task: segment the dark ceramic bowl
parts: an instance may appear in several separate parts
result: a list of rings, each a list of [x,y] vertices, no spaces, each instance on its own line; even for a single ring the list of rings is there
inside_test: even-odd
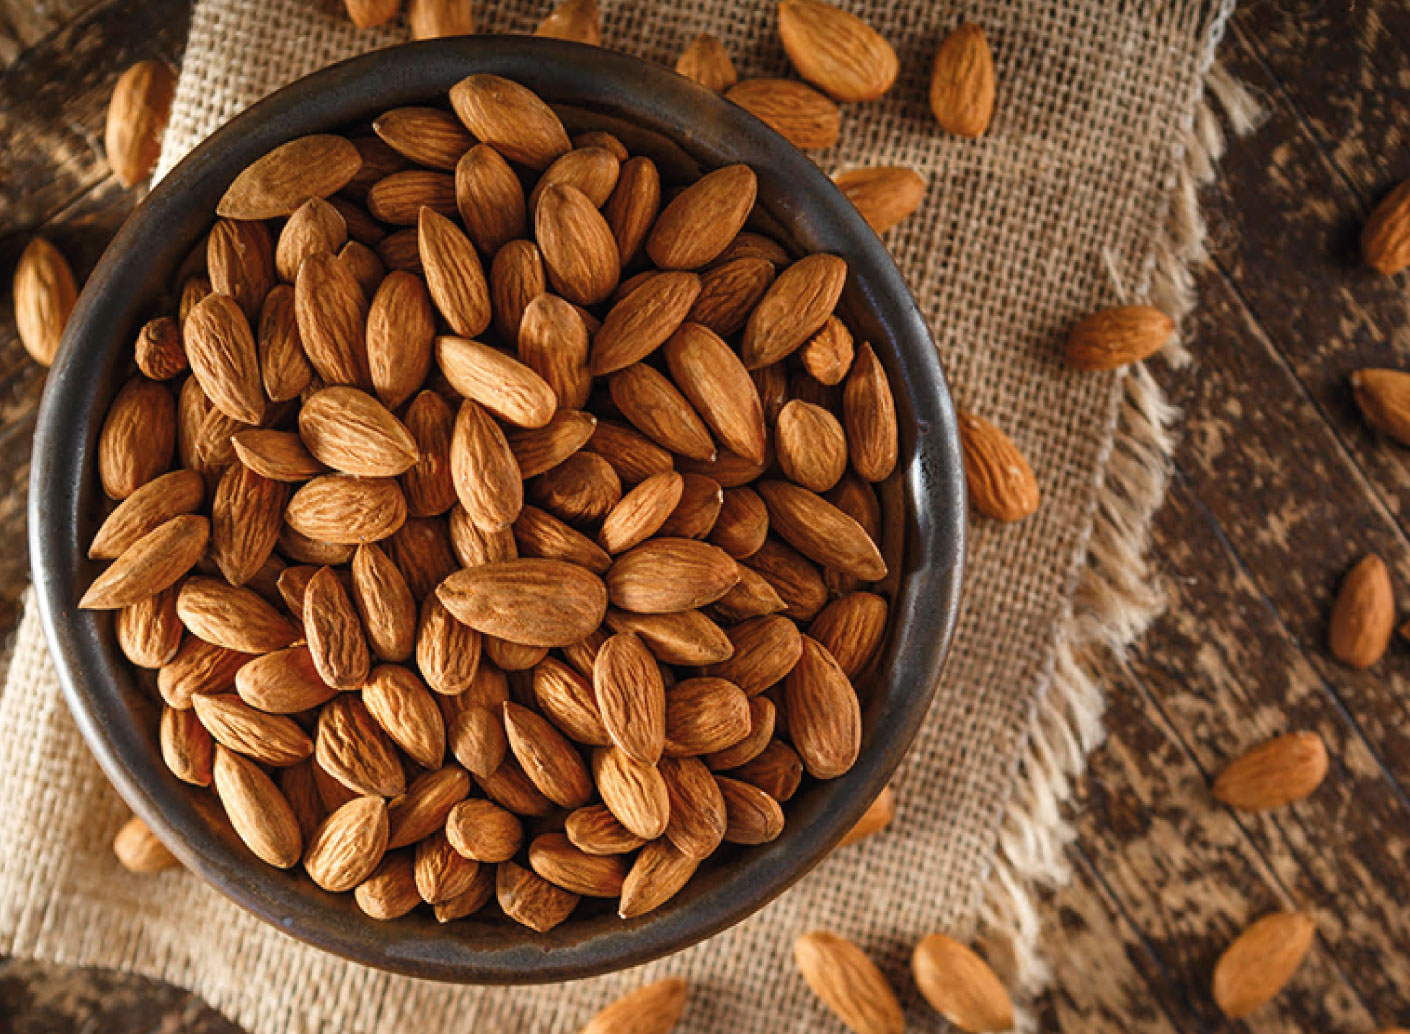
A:
[[[688,946],[745,918],[806,874],[847,831],[889,779],[925,716],[955,625],[964,553],[965,507],[961,458],[953,409],[927,327],[887,251],[859,215],[810,160],[744,111],[670,71],[611,51],[536,38],[476,37],[395,47],[342,63],[285,88],[219,129],[159,184],[117,235],[82,293],[48,382],[35,437],[29,515],[33,572],[46,633],[69,706],[95,756],[126,801],[188,867],[239,904],[301,940],[365,964],[420,977],[471,983],[555,982],[628,967]],[[517,79],[557,106],[571,131],[606,127],[660,162],[667,179],[742,161],[757,171],[759,213],[796,252],[829,251],[845,257],[851,272],[842,306],[861,335],[875,343],[896,395],[901,432],[901,467],[885,489],[893,626],[876,672],[859,686],[864,704],[864,744],[857,766],[840,780],[808,783],[789,804],[784,834],[765,847],[728,849],[663,908],[629,922],[587,907],[545,936],[497,919],[468,919],[444,926],[422,914],[382,923],[361,915],[350,896],[325,894],[298,871],[280,872],[256,861],[217,817],[213,794],[186,786],[167,773],[157,747],[158,706],[116,648],[110,615],[78,611],[76,601],[98,570],[84,551],[105,510],[95,467],[97,433],[111,396],[130,372],[134,333],[158,308],[176,270],[211,222],[216,201],[239,170],[286,139],[361,123],[394,106],[440,101],[455,82],[479,71]]]

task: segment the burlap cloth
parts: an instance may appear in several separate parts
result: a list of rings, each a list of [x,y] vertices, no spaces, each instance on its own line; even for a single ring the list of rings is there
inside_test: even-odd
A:
[[[1033,462],[1044,496],[1038,513],[1013,526],[973,522],[963,620],[928,723],[896,779],[900,813],[888,833],[836,854],[764,912],[704,944],[633,972],[541,989],[455,988],[389,976],[309,949],[247,915],[185,872],[132,876],[115,865],[108,844],[127,812],[90,758],[63,704],[32,607],[21,627],[0,711],[0,951],[63,962],[120,967],[185,985],[256,1034],[330,1032],[569,1031],[621,992],[664,974],[688,975],[693,989],[682,1032],[840,1030],[792,969],[789,945],[799,932],[826,926],[857,940],[893,976],[917,1031],[944,1026],[917,998],[905,969],[910,946],[933,929],[972,935],[981,910],[1028,955],[1035,933],[1027,886],[1060,871],[1061,828],[1055,810],[1099,727],[1100,698],[1081,674],[1080,653],[1097,639],[1122,646],[1152,605],[1139,553],[1147,518],[1163,491],[1163,404],[1147,374],[1074,375],[1060,363],[1062,334],[1075,317],[1099,305],[1147,297],[1178,310],[1183,266],[1194,246],[1193,178],[1214,148],[1197,145],[1213,128],[1199,98],[1230,4],[1224,0],[974,0],[964,5],[854,0],[848,4],[898,46],[903,76],[880,103],[846,108],[840,145],[815,159],[827,169],[874,163],[909,164],[929,179],[925,205],[887,239],[931,324],[958,402],[1001,423]],[[358,33],[333,9],[307,0],[197,0],[163,160],[164,169],[227,118],[280,85],[334,60],[401,39],[402,29]],[[746,75],[785,73],[771,2],[716,0],[695,4],[603,0],[608,45],[668,65],[697,32],[717,33]],[[993,131],[978,143],[943,135],[927,112],[925,85],[937,38],[962,17],[982,24],[994,47],[1000,88]],[[507,2],[478,5],[482,32],[529,32],[543,9]]]

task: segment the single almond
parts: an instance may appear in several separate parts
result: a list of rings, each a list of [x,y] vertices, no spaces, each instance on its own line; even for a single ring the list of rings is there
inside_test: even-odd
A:
[[[298,138],[281,145],[257,160],[238,175],[217,204],[217,214],[224,218],[246,220],[261,220],[289,215],[310,197],[326,198],[343,188],[359,170],[363,161],[356,147],[345,138],[332,135],[316,135]]]
[[[686,77],[717,93],[722,93],[738,81],[738,73],[727,51],[718,38],[711,34],[702,33],[693,40],[680,55],[674,66],[677,73]]]
[[[437,309],[455,334],[470,339],[483,331],[490,323],[491,309],[488,284],[474,247],[462,231],[447,217],[424,206],[420,211],[418,229],[419,251],[430,295]]]
[[[734,651],[730,657],[707,668],[709,674],[728,680],[750,696],[757,695],[777,683],[792,671],[802,654],[803,646],[802,638],[795,624],[781,615],[764,615],[741,622],[726,632]]]
[[[665,689],[659,665],[639,636],[627,631],[608,638],[599,649],[593,666],[592,683],[597,713],[611,741],[630,758],[644,765],[653,765],[660,758],[665,741],[666,721]]]
[[[409,518],[389,539],[390,554],[406,579],[414,597],[420,600],[433,593],[437,585],[458,566],[450,541],[446,523],[431,518]]]
[[[122,186],[130,188],[145,178],[157,162],[175,88],[175,76],[166,64],[157,60],[144,60],[132,65],[119,77],[109,101],[105,131],[105,150],[108,163]]]
[[[760,695],[748,698],[748,731],[746,735],[726,748],[708,753],[703,759],[711,771],[724,771],[734,769],[755,759],[766,749],[773,738],[778,722],[777,708],[768,697]]]
[[[358,546],[352,562],[353,594],[370,646],[375,654],[384,661],[398,662],[407,660],[413,652],[418,615],[415,601],[404,577],[396,566],[376,544],[365,543]]]
[[[597,418],[593,415],[580,410],[558,409],[547,423],[538,428],[526,429],[511,429],[505,434],[523,478],[534,477],[556,466],[583,446],[591,436],[596,426]]]
[[[623,483],[634,485],[654,475],[671,471],[674,462],[669,451],[657,445],[632,427],[620,422],[600,418],[592,436],[584,447],[585,451],[601,456],[607,461]]]
[[[600,456],[581,450],[533,480],[528,485],[529,497],[537,504],[569,523],[586,526],[601,521],[621,498],[621,483],[611,465]]]
[[[473,138],[453,115],[437,108],[411,106],[393,109],[382,114],[372,122],[372,131],[394,150],[416,164],[438,169],[454,169],[461,156],[475,143]]]
[[[209,644],[194,637],[187,637],[171,660],[157,671],[157,690],[167,705],[179,709],[191,709],[193,695],[217,693],[229,687],[236,673],[252,656]]]
[[[555,658],[547,658],[535,666],[533,673],[533,692],[539,710],[573,741],[594,746],[606,746],[612,741],[604,724],[592,683],[582,674]]]
[[[1372,427],[1402,444],[1410,444],[1410,373],[1387,369],[1363,369],[1354,372],[1350,377],[1355,401],[1364,418]]]
[[[261,380],[267,397],[273,402],[282,402],[299,396],[312,380],[313,370],[301,343],[296,315],[296,290],[288,285],[277,285],[267,295],[261,310],[257,336],[257,349]]]
[[[815,994],[856,1034],[900,1034],[905,1025],[902,1011],[895,994],[879,969],[859,948],[839,935],[822,929],[799,936],[794,943],[794,958],[799,971]]]
[[[755,462],[762,462],[765,453],[766,437],[762,405],[754,384],[740,359],[714,332],[698,324],[686,323],[666,343],[665,356],[675,382],[725,446],[734,452]]]
[[[235,457],[246,467],[257,474],[276,481],[300,482],[326,472],[327,468],[309,452],[302,439],[296,433],[256,428],[252,428],[232,434],[229,439]]]
[[[654,351],[677,331],[700,292],[700,276],[687,272],[648,273],[639,288],[618,302],[610,309],[593,341],[590,366],[594,374],[612,373],[639,361]]]
[[[525,505],[513,527],[519,556],[564,560],[585,568],[600,576],[611,567],[611,558],[593,541],[546,511]]]
[[[645,435],[671,451],[694,459],[709,460],[716,456],[716,448],[706,425],[687,399],[668,378],[654,368],[641,363],[635,363],[613,374],[608,382],[612,400],[626,419]]]
[[[474,682],[480,658],[481,638],[477,631],[457,620],[432,592],[423,600],[418,627],[415,652],[418,669],[430,687],[438,693],[451,695],[465,692]]]
[[[744,365],[751,370],[772,364],[792,354],[820,329],[833,312],[847,279],[847,264],[837,256],[819,252],[793,263],[775,279],[747,321],[740,347]]]
[[[582,192],[596,208],[601,209],[612,195],[620,174],[620,161],[614,153],[606,148],[594,146],[577,146],[572,150],[556,159],[539,178],[528,198],[528,207],[531,211],[536,209],[538,198],[545,189],[559,183],[573,186]]]
[[[1387,276],[1393,276],[1410,264],[1410,179],[1398,185],[1378,203],[1363,228],[1360,240],[1362,257],[1367,264]]]
[[[135,604],[168,588],[191,569],[205,550],[210,528],[209,521],[202,515],[186,514],[172,518],[139,538],[120,554],[91,584],[79,602],[80,608],[112,610]]]
[[[749,734],[750,724],[748,697],[735,684],[719,677],[699,677],[678,682],[665,694],[665,754],[674,757],[692,757],[729,748]]]
[[[359,477],[393,477],[408,470],[417,460],[416,443],[409,431],[389,410],[369,394],[348,386],[333,386],[314,393],[304,400],[298,415],[299,433],[310,453],[321,462],[338,471]]]
[[[354,889],[354,899],[360,909],[371,918],[385,920],[397,918],[408,913],[422,902],[414,877],[414,861],[411,851],[388,852],[373,874]]]
[[[829,386],[840,383],[850,370],[855,354],[854,339],[846,325],[834,315],[829,317],[822,326],[805,344],[799,352],[805,370],[819,383]]]
[[[413,40],[418,40],[468,35],[475,31],[475,22],[471,0],[407,0],[406,19]]]
[[[367,211],[380,222],[400,226],[417,226],[423,209],[445,218],[454,216],[457,212],[454,178],[447,173],[425,169],[405,169],[391,174],[373,184],[369,190],[366,201]]]
[[[336,688],[348,690],[359,688],[367,679],[370,668],[370,656],[360,620],[346,590],[332,568],[324,567],[311,578],[304,593],[303,622],[309,648],[316,667],[323,680]]]
[[[577,642],[602,623],[608,595],[601,579],[586,569],[563,561],[542,559],[516,559],[459,571],[442,582],[436,593],[444,605],[459,620],[481,632],[527,645],[554,647]]]
[[[774,591],[774,596],[783,604],[782,613],[799,621],[810,621],[827,602],[829,593],[823,578],[812,564],[800,554],[773,537],[769,537],[761,548],[746,558],[745,563],[762,577]],[[763,606],[772,603],[772,598],[754,598],[754,613],[775,613],[775,610],[762,610]],[[722,606],[730,606],[736,613],[740,612],[734,601],[727,597],[720,601]]]
[[[603,130],[591,130],[575,134],[571,139],[573,148],[578,149],[593,147],[605,149],[614,155],[621,162],[625,162],[629,156],[627,150],[618,137],[611,133]]]
[[[861,739],[861,715],[856,693],[847,677],[829,653],[812,638],[802,636],[802,654],[785,679],[785,697],[789,735],[810,775],[820,779],[835,778],[849,770],[859,754]]]
[[[423,768],[433,770],[441,766],[446,748],[446,732],[441,714],[427,687],[413,670],[402,665],[382,664],[372,669],[362,686],[362,699],[368,711],[394,743],[409,757]]]
[[[877,653],[885,634],[888,608],[885,598],[870,592],[853,592],[833,600],[814,618],[807,633],[831,654],[849,679],[854,679],[865,670]]]
[[[744,327],[749,315],[767,292],[775,277],[775,266],[764,258],[743,256],[713,266],[701,274],[701,289],[686,318],[691,322],[702,325],[721,337],[731,337]]]
[[[801,553],[814,561],[871,582],[886,576],[887,567],[875,543],[860,524],[814,492],[799,486],[780,481],[762,481],[757,487],[769,510],[770,528]]]
[[[368,306],[363,290],[353,275],[335,256],[316,254],[305,259],[300,268],[295,285],[295,313],[299,338],[309,363],[327,385],[349,385],[369,391],[372,387],[365,336]]]
[[[518,554],[512,524],[490,531],[476,525],[463,507],[457,506],[451,510],[448,526],[452,547],[461,567],[474,567],[482,564],[515,558]]]
[[[738,580],[737,564],[723,550],[705,543],[679,538],[656,538],[648,541],[617,557],[605,579],[612,604],[625,610],[641,613],[666,613],[700,608],[717,600]]]
[[[592,783],[585,765],[574,746],[549,722],[530,709],[511,702],[505,702],[502,706],[505,729],[510,747],[528,777],[545,796],[562,807],[575,808],[586,804],[592,793]]]
[[[182,584],[177,600],[177,611],[182,622],[192,634],[208,642],[241,652],[264,653],[288,646],[298,635],[297,629],[267,601],[248,588],[231,586],[222,579],[196,576],[189,578]]]
[[[406,501],[396,481],[388,478],[361,478],[342,475],[324,475],[305,483],[291,498],[285,511],[285,519],[293,529],[313,540],[339,545],[354,546],[363,542],[379,541],[393,534],[406,521]]]
[[[623,918],[632,918],[654,910],[674,896],[693,877],[700,861],[685,854],[663,837],[645,845],[638,854],[631,867],[624,882],[617,912]]]
[[[991,50],[982,30],[974,23],[963,23],[943,39],[935,55],[929,88],[929,101],[932,112],[941,126],[948,131],[964,137],[977,138],[987,130],[992,119],[995,102],[995,72]]]
[[[624,267],[635,258],[659,214],[661,203],[660,177],[656,165],[646,156],[623,157],[615,185],[603,208],[603,214],[617,244],[619,256]]]
[[[846,438],[842,426],[834,415],[823,407],[795,399],[786,404],[780,413],[775,427],[777,460],[786,477],[797,484],[816,493],[822,493],[832,488],[840,479],[846,468],[848,458]]]
[[[437,360],[448,381],[462,395],[475,401],[508,422],[520,427],[539,428],[548,423],[557,408],[557,399],[551,387],[529,367],[504,353],[475,341],[453,336],[443,336],[436,339]]]
[[[460,503],[477,526],[490,530],[507,527],[518,514],[523,502],[523,485],[518,467],[503,431],[478,404],[468,399],[462,403],[455,422],[450,449],[451,474]]]
[[[455,191],[457,207],[469,238],[484,255],[495,256],[509,241],[527,236],[528,221],[526,200],[523,187],[511,167],[498,150],[485,143],[470,148],[457,163],[455,174]]]
[[[433,912],[438,922],[447,923],[473,914],[483,908],[495,896],[496,880],[495,867],[482,865],[477,868],[472,884],[469,889],[459,895],[433,905]]]
[[[140,538],[175,517],[191,513],[199,507],[204,495],[204,482],[197,472],[189,470],[176,470],[149,480],[130,494],[110,513],[94,536],[88,550],[89,557],[95,559],[115,559]]]
[[[971,949],[944,934],[932,934],[923,939],[913,951],[911,965],[917,986],[929,1004],[949,1022],[967,1032],[1005,1031],[1014,1026],[1014,1011],[1010,996],[993,970]]]
[[[697,610],[658,614],[638,614],[613,608],[607,611],[606,622],[616,632],[634,632],[661,663],[696,666],[716,663],[731,655],[733,648],[725,632],[701,612]]]
[[[886,373],[870,344],[864,342],[858,350],[845,384],[843,399],[843,420],[851,463],[858,473],[869,482],[883,481],[895,468],[898,456],[898,431],[895,405]]]
[[[265,401],[254,339],[246,317],[235,300],[225,295],[211,294],[196,305],[184,323],[183,334],[192,371],[207,397],[216,407],[234,419],[248,423],[258,423],[263,416]]]
[[[543,170],[557,157],[572,148],[567,134],[557,116],[536,94],[519,84],[495,75],[478,74],[467,77],[450,89],[450,102],[456,114],[476,138],[492,147],[507,158],[536,170]]]
[[[455,416],[443,398],[434,391],[426,390],[417,394],[403,412],[403,423],[415,442],[418,455],[416,463],[403,474],[401,482],[410,515],[417,517],[438,516],[456,506],[457,496],[451,470],[450,455]]]
[[[482,868],[480,864],[461,855],[450,845],[444,833],[438,832],[416,844],[414,860],[414,876],[420,897],[429,904],[436,905],[455,899],[471,890],[477,883]]]
[[[470,799],[461,802],[452,808],[446,822],[446,834],[452,846],[465,857],[489,864],[507,861],[517,853],[523,841],[523,829],[519,818],[499,805],[485,799]]]
[[[688,472],[682,475],[682,495],[676,506],[658,530],[658,534],[662,536],[695,539],[704,539],[709,535],[723,505],[723,490],[717,481],[703,474]]]
[[[178,325],[171,317],[156,317],[142,326],[134,346],[134,357],[141,372],[146,376],[155,380],[169,380],[188,368],[188,364]]]
[[[405,791],[405,777],[393,745],[358,696],[343,693],[325,705],[319,713],[315,746],[317,764],[341,784],[358,794],[394,797]]]
[[[562,0],[539,24],[532,35],[543,37],[573,41],[593,46],[601,46],[601,16],[596,0]]]
[[[903,166],[875,166],[847,171],[833,176],[834,182],[876,233],[881,234],[910,216],[921,204],[926,190],[926,180],[914,170]]]
[[[480,777],[490,777],[503,763],[509,749],[503,721],[498,711],[484,706],[466,706],[455,714],[448,724],[447,733],[448,744],[457,761],[473,774]]]
[[[1389,573],[1384,562],[1377,555],[1371,554],[1361,559],[1344,578],[1331,612],[1328,631],[1328,646],[1334,657],[1346,665],[1357,669],[1370,667],[1382,657],[1389,644],[1395,620],[1395,602]]]
[[[790,61],[801,77],[839,101],[848,102],[875,100],[890,89],[896,79],[899,63],[896,52],[881,35],[856,16],[819,0],[782,0],[778,5],[778,26],[780,38]]]
[[[364,297],[371,298],[387,274],[387,267],[378,253],[371,248],[356,240],[349,240],[336,253],[337,260],[352,276],[362,290]]]
[[[434,315],[427,290],[420,277],[395,269],[383,279],[373,295],[367,318],[366,344],[369,373],[376,395],[388,409],[395,410],[416,392],[430,370],[435,330]]]
[[[679,851],[691,858],[704,859],[714,852],[724,840],[727,824],[725,800],[719,784],[702,761],[696,757],[662,758],[659,768],[668,790],[670,814],[665,836]]]
[[[310,839],[304,854],[303,865],[313,882],[325,890],[335,892],[349,891],[373,874],[381,860],[386,849],[389,828],[386,803],[381,797],[364,796],[353,799],[328,815]]]
[[[763,790],[751,783],[722,776],[715,776],[724,800],[726,817],[725,841],[734,844],[755,845],[774,841],[781,833],[786,819],[777,801]]]
[[[1113,369],[1146,359],[1166,345],[1175,329],[1174,321],[1161,310],[1146,305],[1131,305],[1101,310],[1079,321],[1068,334],[1066,356],[1068,365],[1081,371],[1099,371]]]
[[[287,486],[257,473],[241,463],[234,463],[221,475],[211,505],[211,553],[223,576],[233,585],[242,585],[254,578],[269,558],[277,540],[288,495]]]
[[[563,922],[577,904],[580,897],[553,884],[534,873],[506,860],[498,865],[496,875],[496,895],[502,911],[511,919],[540,933],[545,933]]]
[[[526,304],[520,324],[517,344],[520,361],[539,375],[551,388],[561,407],[577,410],[586,404],[591,387],[591,375],[588,367],[589,339],[587,328],[571,304],[554,295],[540,293]]]
[[[769,524],[766,504],[755,490],[745,487],[738,487],[723,490],[720,510],[709,533],[708,540],[737,559],[748,557],[762,546],[767,536]]]
[[[1213,783],[1213,795],[1219,801],[1244,811],[1262,811],[1282,806],[1309,796],[1325,778],[1328,766],[1326,747],[1321,737],[1315,731],[1282,735],[1254,747],[1229,764]]]
[[[521,361],[528,362],[520,339],[525,313],[532,301],[547,291],[547,281],[540,251],[532,240],[509,240],[494,252],[489,278],[494,327],[504,342],[518,345]],[[550,381],[563,405],[564,394]],[[528,364],[542,374],[533,363]],[[581,322],[574,313],[574,320]]]
[[[743,226],[753,207],[757,189],[757,180],[752,170],[746,165],[736,164],[712,171],[687,187],[666,206],[654,224],[645,242],[646,253],[660,269],[697,269],[719,256]]]
[[[297,821],[289,804],[272,780],[253,762],[217,744],[213,766],[213,784],[217,795],[238,836],[262,862],[287,870],[298,862],[301,854],[302,840]]]
[[[840,133],[840,112],[836,104],[825,95],[803,84],[784,79],[759,78],[743,80],[725,92],[725,97],[762,121],[795,147],[804,150],[829,148],[836,142]]]
[[[673,471],[667,471],[647,478],[620,499],[604,520],[598,535],[598,542],[607,552],[615,554],[623,552],[644,541],[658,531],[680,501],[684,484],[682,477]]]
[[[114,623],[114,632],[120,648],[127,659],[139,667],[158,668],[172,660],[180,646],[185,631],[176,613],[177,584],[118,611]]]
[[[616,747],[595,749],[592,758],[592,774],[603,802],[622,825],[636,835],[646,840],[653,840],[663,835],[669,820],[669,798],[664,780],[656,767],[634,759]]]
[[[1288,982],[1304,960],[1314,941],[1316,929],[1311,917],[1299,912],[1283,912],[1265,916],[1244,930],[1223,952],[1214,968],[1212,990],[1215,1002],[1228,1018],[1237,1019],[1251,1014],[1276,996]]]
[[[534,213],[535,237],[543,256],[549,282],[557,293],[572,302],[582,305],[593,305],[606,299],[617,285],[621,263],[616,241],[605,219],[583,192],[567,184],[554,184],[545,189],[539,197]]]
[[[296,714],[319,707],[335,695],[337,691],[322,680],[307,646],[300,645],[267,653],[244,664],[235,674],[235,688],[241,699],[252,707],[271,714]]]
[[[280,232],[274,253],[274,269],[280,279],[292,284],[304,259],[313,254],[337,254],[347,242],[347,230],[346,221],[338,210],[322,198],[311,198],[298,208],[289,218]]]
[[[628,867],[623,859],[614,855],[595,855],[577,849],[563,833],[546,833],[535,838],[529,845],[528,860],[533,871],[546,880],[573,893],[585,896],[614,898],[619,896]]]
[[[785,802],[791,798],[801,783],[803,772],[803,764],[796,751],[784,741],[774,738],[755,758],[731,770],[730,776],[758,787],[778,801]]]
[[[622,826],[604,805],[596,804],[577,809],[565,818],[564,830],[569,842],[582,851],[591,855],[618,855],[628,853],[642,847],[645,841]]]
[[[214,741],[200,721],[193,709],[178,709],[163,705],[159,736],[162,757],[168,768],[179,779],[195,786],[207,786],[211,785],[214,750]]]
[[[380,237],[375,246],[375,258],[381,263],[384,270],[407,272],[424,278],[424,266],[421,260],[419,241],[419,232],[416,226],[410,226]]]
[[[46,238],[34,237],[22,252],[13,277],[14,316],[18,335],[26,350],[35,361],[46,367],[52,363],[77,297],[77,289],[71,269],[61,253]]]
[[[451,764],[437,770],[425,772],[416,777],[408,787],[406,793],[389,804],[388,811],[389,833],[387,847],[391,849],[419,842],[445,829],[450,812],[469,795],[470,779],[466,772],[455,765]]]
[[[115,836],[112,844],[113,852],[120,864],[130,872],[139,873],[156,873],[181,864],[142,820],[134,816],[123,825]]]

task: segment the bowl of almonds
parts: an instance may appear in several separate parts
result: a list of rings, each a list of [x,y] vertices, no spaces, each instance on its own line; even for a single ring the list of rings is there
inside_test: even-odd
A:
[[[308,942],[370,965],[444,981],[517,982],[568,979],[636,964],[696,942],[752,913],[822,860],[881,792],[923,719],[955,624],[964,545],[964,487],[955,418],[927,327],[877,236],[817,167],[753,117],[695,83],[627,56],[556,40],[467,38],[396,47],[338,65],[280,91],[217,131],[156,187],[111,245],[76,306],[40,412],[31,488],[32,561],[46,631],[68,702],[92,750],[126,801],[186,866],[254,913]]]

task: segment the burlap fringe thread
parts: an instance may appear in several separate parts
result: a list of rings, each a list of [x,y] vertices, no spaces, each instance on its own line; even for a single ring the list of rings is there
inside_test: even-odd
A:
[[[1176,437],[1171,429],[1179,414],[1143,364],[1119,379],[1113,409],[1115,432],[1107,462],[1099,464],[1098,502],[1085,556],[1059,632],[1046,690],[1040,694],[1001,828],[995,865],[978,910],[979,936],[1020,1002],[1030,1000],[1046,989],[1051,975],[1040,949],[1042,927],[1037,897],[1068,883],[1071,873],[1066,853],[1076,834],[1065,813],[1089,755],[1103,741],[1104,694],[1092,676],[1092,660],[1103,649],[1121,657],[1164,608],[1165,598],[1147,558],[1151,523],[1166,494]],[[1216,99],[1232,132],[1241,137],[1257,126],[1262,108],[1248,89],[1212,60],[1212,46],[1202,94],[1187,130],[1166,226],[1156,245],[1143,289],[1134,293],[1182,321],[1195,304],[1194,270],[1209,258],[1205,248],[1206,225],[1198,200],[1199,189],[1213,180],[1227,141],[1210,97]],[[1192,358],[1177,337],[1161,355],[1174,366],[1186,365]],[[1019,1009],[1019,1031],[1035,1029],[1032,1017]],[[1126,288],[1116,282],[1116,295],[1126,299]]]

